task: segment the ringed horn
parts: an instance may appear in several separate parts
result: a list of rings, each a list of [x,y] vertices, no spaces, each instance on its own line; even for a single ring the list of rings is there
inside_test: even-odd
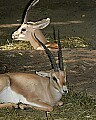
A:
[[[35,32],[34,35],[36,39],[37,41],[38,39],[38,42],[42,45],[45,50],[45,51],[48,56],[51,63],[52,69],[54,69],[55,72],[59,70],[60,69],[62,71],[64,71],[64,67],[62,55],[61,45],[60,40],[60,34],[58,29],[58,55],[59,65],[59,69],[58,66],[56,63],[56,61],[53,55],[47,47],[36,37]]]
[[[36,5],[39,1],[40,0],[34,0],[29,6],[27,9],[26,13],[25,14],[24,23],[27,23],[28,22],[27,17],[28,19],[28,13],[31,8],[32,7]]]

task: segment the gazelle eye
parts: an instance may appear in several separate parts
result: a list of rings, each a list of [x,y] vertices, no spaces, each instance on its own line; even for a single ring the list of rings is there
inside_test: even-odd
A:
[[[26,28],[22,28],[21,33],[27,30],[26,29]]]
[[[53,79],[57,84],[57,80],[56,77],[53,77]]]

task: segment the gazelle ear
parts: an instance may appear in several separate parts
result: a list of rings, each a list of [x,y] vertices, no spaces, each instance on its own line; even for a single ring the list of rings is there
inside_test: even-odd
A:
[[[47,72],[43,71],[38,71],[40,72],[36,71],[36,74],[43,77],[50,77],[50,72],[49,72],[45,71]]]
[[[44,19],[40,21],[34,23],[33,25],[33,29],[42,29],[49,25],[50,21],[50,18],[46,18],[48,19]]]

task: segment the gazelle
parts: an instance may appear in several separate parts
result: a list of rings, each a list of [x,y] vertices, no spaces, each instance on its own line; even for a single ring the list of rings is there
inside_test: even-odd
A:
[[[60,41],[59,36],[58,39],[58,47],[59,45],[58,56],[59,64],[58,66],[53,55],[47,47],[34,35],[35,37],[38,41],[44,48],[46,53],[48,56],[52,66],[52,69],[47,76],[48,77],[43,77],[41,74],[41,76],[36,74],[20,73],[10,73],[0,74],[0,103],[4,103],[2,104],[0,104],[0,108],[6,107],[10,107],[14,106],[19,103],[24,103],[22,104],[28,105],[35,108],[39,110],[47,111],[51,111],[53,110],[53,106],[57,104],[61,98],[64,93],[65,95],[68,91],[66,84],[66,71],[64,70],[63,63],[62,53]]]
[[[33,47],[33,48],[39,50],[37,49],[42,49],[41,45],[39,43],[34,36],[34,32],[38,38],[39,39],[40,39],[42,43],[46,45],[47,47],[52,48],[58,48],[57,44],[56,43],[52,44],[46,40],[45,36],[42,34],[41,29],[42,29],[49,25],[50,21],[50,18],[44,19],[40,21],[34,22],[28,22],[28,13],[31,7],[32,7],[40,1],[38,0],[34,0],[30,5],[27,10],[25,16],[23,24],[21,25],[19,29],[12,34],[12,38],[15,40],[17,40],[30,41],[30,42]]]

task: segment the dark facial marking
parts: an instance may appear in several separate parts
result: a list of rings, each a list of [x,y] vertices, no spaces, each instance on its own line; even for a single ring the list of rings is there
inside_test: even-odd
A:
[[[21,34],[22,33],[26,31],[26,28],[22,28],[21,30]]]
[[[57,84],[57,80],[55,76],[54,75],[53,79]]]

